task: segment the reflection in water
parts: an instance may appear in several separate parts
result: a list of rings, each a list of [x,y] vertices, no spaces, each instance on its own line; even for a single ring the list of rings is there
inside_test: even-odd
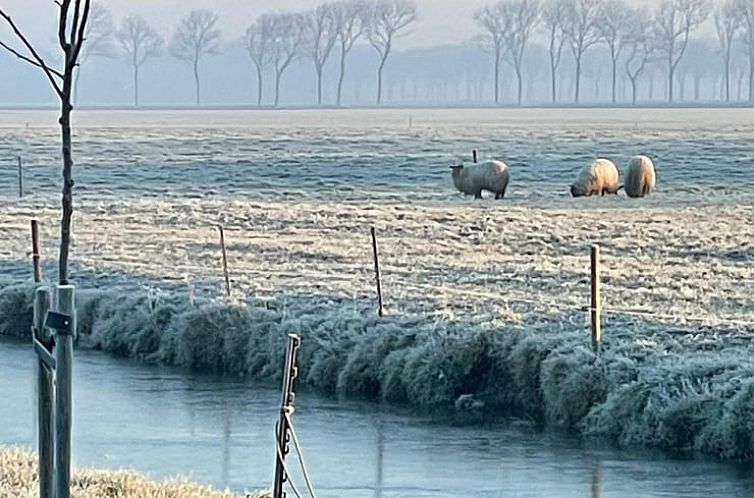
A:
[[[505,496],[583,498],[591,481],[591,496],[600,498],[698,496],[709,498],[754,496],[754,479],[750,468],[697,460],[677,461],[655,456],[639,456],[614,451],[582,448],[574,441],[547,436],[519,425],[461,426],[400,414],[396,410],[366,403],[333,401],[303,392],[297,398],[296,427],[316,490],[329,498],[455,498],[471,495],[486,498]],[[273,426],[279,412],[279,390],[242,379],[190,374],[177,370],[141,365],[86,351],[77,351],[74,378],[74,402],[73,447],[76,465],[109,468],[131,468],[157,476],[184,476],[193,480],[239,491],[270,488],[274,459]],[[0,341],[0,443],[33,447],[33,353],[26,342]],[[304,483],[301,474],[295,468],[294,481]]]

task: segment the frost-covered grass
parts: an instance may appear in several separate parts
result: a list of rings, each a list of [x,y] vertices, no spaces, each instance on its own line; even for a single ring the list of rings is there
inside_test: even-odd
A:
[[[154,481],[145,476],[128,471],[112,471],[81,469],[75,469],[72,477],[71,488],[73,498],[98,498],[107,497],[130,498],[268,498],[270,493],[249,493],[240,496],[231,492],[215,490],[209,487],[181,480]],[[0,497],[15,498],[36,498],[38,494],[37,456],[20,448],[0,446]]]

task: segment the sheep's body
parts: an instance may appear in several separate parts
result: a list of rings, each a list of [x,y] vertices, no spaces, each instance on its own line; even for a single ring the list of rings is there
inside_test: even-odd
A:
[[[598,159],[581,170],[577,179],[571,186],[571,192],[574,197],[610,194],[616,194],[620,188],[618,169],[612,161],[605,159]]]
[[[454,185],[458,190],[466,195],[474,195],[476,199],[482,199],[482,191],[488,191],[495,194],[495,199],[500,199],[504,198],[509,181],[509,173],[507,165],[500,161],[486,161],[486,162],[469,166],[465,166],[461,165],[452,167],[452,177]]]
[[[625,179],[624,186],[626,193],[629,197],[637,198],[646,196],[655,188],[656,182],[656,175],[654,166],[652,162],[648,157],[640,155],[632,158],[629,164]]]

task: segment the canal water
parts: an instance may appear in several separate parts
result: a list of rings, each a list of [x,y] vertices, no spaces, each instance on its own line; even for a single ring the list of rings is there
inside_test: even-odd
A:
[[[619,451],[585,446],[574,440],[541,433],[525,423],[510,421],[484,425],[467,425],[407,413],[397,408],[373,403],[331,400],[304,391],[297,396],[294,420],[316,492],[320,498],[497,497],[735,497],[754,496],[754,476],[749,466],[698,459],[676,459],[663,455]],[[280,399],[277,387],[244,379],[213,376],[136,363],[95,352],[75,352],[73,450],[76,465],[111,469],[128,468],[159,478],[177,476],[238,491],[268,488],[272,477],[274,449],[274,426]],[[34,397],[34,358],[29,343],[0,337],[0,445],[35,446]],[[303,489],[303,477],[294,473],[294,481]]]

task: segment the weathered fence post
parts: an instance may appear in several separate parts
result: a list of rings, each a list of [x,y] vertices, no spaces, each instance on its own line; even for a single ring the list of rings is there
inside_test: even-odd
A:
[[[55,498],[70,498],[71,452],[72,398],[73,339],[76,325],[75,320],[74,289],[73,285],[59,285],[56,289],[55,313],[49,313],[45,324],[54,331],[55,337],[55,453]]]
[[[23,177],[22,160],[20,156],[19,155],[17,159],[18,161],[18,188],[19,198],[23,198]]]
[[[379,257],[376,236],[375,228],[373,225],[371,228],[371,234],[373,253],[375,274],[377,295],[378,303],[378,314],[381,318],[384,314],[382,296],[381,283],[379,261]]]
[[[295,395],[293,391],[295,380],[298,374],[298,370],[296,366],[296,356],[301,341],[299,336],[295,334],[289,334],[282,388],[282,400],[277,430],[276,453],[276,461],[273,485],[273,498],[285,498],[286,495],[283,490],[284,483],[288,480],[284,460],[289,451],[288,444],[290,440],[289,428],[289,419],[294,411],[294,403]]]
[[[473,163],[477,163],[478,161],[478,153],[477,149],[475,149],[472,151]]]
[[[39,246],[39,229],[37,220],[31,220],[32,249],[33,266],[34,276],[34,281],[38,283],[42,280],[41,262],[41,258]]]
[[[599,352],[602,343],[601,324],[601,302],[600,289],[601,285],[600,280],[600,249],[598,245],[591,246],[591,307],[590,305],[592,340],[592,348],[595,352]]]
[[[224,276],[226,295],[229,298],[231,294],[231,290],[229,277],[228,266],[226,249],[224,233],[224,229],[222,225],[218,225],[219,232],[220,236],[220,240],[222,256],[223,274]]]
[[[50,291],[45,288],[37,288],[35,295],[33,314],[32,341],[35,349],[44,348],[44,351],[38,352],[37,361],[37,396],[38,446],[39,498],[53,498],[53,469],[54,465],[53,456],[54,447],[53,438],[54,431],[53,420],[53,372],[51,367],[46,364],[41,355],[52,358],[49,349],[49,338],[45,332],[44,321],[50,305]]]

